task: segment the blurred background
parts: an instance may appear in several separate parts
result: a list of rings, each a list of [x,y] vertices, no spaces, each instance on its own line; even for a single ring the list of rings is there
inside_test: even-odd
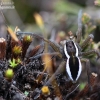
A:
[[[99,34],[100,30],[99,25],[100,27],[100,8],[99,6],[100,0],[65,0],[27,0],[29,1],[25,0],[1,0],[2,12],[3,10],[6,19],[6,23],[14,28],[17,26],[23,31],[27,31],[36,32],[40,30],[40,28],[36,25],[34,15],[35,13],[39,13],[42,17],[45,24],[45,28],[47,32],[47,33],[51,33],[51,29],[54,28],[56,28],[57,31],[65,31],[66,33],[71,30],[71,31],[75,33],[77,29],[77,16],[80,9],[82,9],[84,14],[84,12],[89,14],[91,17],[91,21],[92,19],[93,24],[97,26],[95,31],[93,32],[97,33],[95,35],[95,39],[94,39],[97,43],[100,39]],[[8,7],[9,8],[5,8],[5,6],[13,6],[12,8]]]
[[[61,30],[65,30],[63,31],[68,32],[70,29],[73,33],[74,32],[77,30],[77,15],[80,9],[84,10],[83,11],[83,12],[88,13],[91,17],[92,21],[94,21],[94,24],[98,26],[96,31],[99,31],[96,33],[99,33],[100,16],[99,5],[96,5],[94,0],[60,0],[26,0],[7,0],[0,0],[2,5],[2,9],[6,18],[7,24],[14,27],[16,26],[20,27],[20,29],[27,31],[34,31],[34,32],[39,30],[39,28],[35,23],[34,13],[38,13],[42,16],[43,20],[45,23],[46,30],[49,32],[52,28],[56,27],[56,29]],[[11,8],[9,8],[11,7],[5,8],[5,6],[15,6]],[[99,37],[97,37],[96,41],[99,41]]]

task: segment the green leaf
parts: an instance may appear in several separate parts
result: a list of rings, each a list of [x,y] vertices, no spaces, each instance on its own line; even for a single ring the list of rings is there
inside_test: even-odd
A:
[[[17,63],[16,62],[14,58],[13,58],[12,62],[10,59],[9,61],[10,65],[9,66],[13,68],[14,68],[19,64]]]

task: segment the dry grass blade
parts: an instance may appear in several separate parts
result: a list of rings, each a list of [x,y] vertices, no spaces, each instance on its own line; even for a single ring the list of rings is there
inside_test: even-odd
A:
[[[8,32],[15,41],[18,42],[19,41],[16,35],[10,27],[7,27],[7,30]]]
[[[42,59],[44,63],[45,63],[43,72],[47,71],[46,72],[50,75],[51,78],[54,72],[53,69],[53,62],[50,55],[48,54],[47,54],[43,56]],[[54,88],[55,94],[57,96],[61,97],[61,95],[59,87],[55,79],[54,80],[53,79],[51,83]],[[40,76],[43,77],[43,76],[44,75]]]
[[[44,64],[44,70],[42,71],[46,71],[48,74],[52,75],[53,72],[52,67],[52,60],[50,55],[49,54],[45,54],[42,58],[42,60]]]
[[[44,56],[43,54],[42,60],[44,64],[44,69],[42,73],[43,73],[46,71],[49,75],[52,75],[53,71],[52,66],[52,60],[50,55],[49,54],[45,54]],[[43,75],[44,74],[42,74],[36,79],[38,83],[42,81]]]
[[[44,27],[44,23],[42,17],[37,13],[34,14],[34,16],[37,24],[42,30]]]

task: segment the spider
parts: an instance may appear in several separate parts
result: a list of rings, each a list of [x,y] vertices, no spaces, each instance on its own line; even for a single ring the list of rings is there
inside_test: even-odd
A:
[[[64,63],[62,64],[66,64],[66,71],[71,81],[74,83],[78,80],[81,74],[82,69],[82,65],[81,62],[86,62],[87,73],[88,77],[88,81],[89,83],[89,78],[91,73],[90,68],[90,64],[89,59],[83,58],[84,55],[88,55],[92,53],[93,55],[93,53],[98,55],[98,59],[100,56],[100,55],[98,51],[93,49],[94,50],[85,51],[87,52],[82,52],[82,51],[86,46],[89,42],[90,40],[94,38],[93,34],[91,34],[85,39],[81,45],[79,44],[81,40],[82,32],[82,24],[81,19],[82,15],[82,11],[80,10],[78,14],[78,29],[76,33],[76,37],[75,37],[71,35],[70,36],[68,39],[60,42],[60,46],[54,42],[42,37],[42,36],[32,33],[29,33],[32,35],[43,40],[49,44],[54,50],[54,51],[58,53],[57,56],[58,56],[62,59],[64,59]],[[63,65],[61,65],[61,67],[60,65],[54,74],[55,75],[60,71],[61,71]],[[19,32],[16,34],[20,34],[24,32]],[[50,81],[46,82],[49,83],[49,82]],[[34,56],[33,58],[35,58]],[[25,35],[25,32],[24,33]],[[40,55],[41,57],[41,54]]]

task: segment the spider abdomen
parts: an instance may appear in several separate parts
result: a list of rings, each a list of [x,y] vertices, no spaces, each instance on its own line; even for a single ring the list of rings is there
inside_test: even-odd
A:
[[[71,57],[67,59],[66,68],[66,70],[69,76],[72,81],[77,81],[81,73],[82,67],[80,61],[81,60],[77,57]]]

